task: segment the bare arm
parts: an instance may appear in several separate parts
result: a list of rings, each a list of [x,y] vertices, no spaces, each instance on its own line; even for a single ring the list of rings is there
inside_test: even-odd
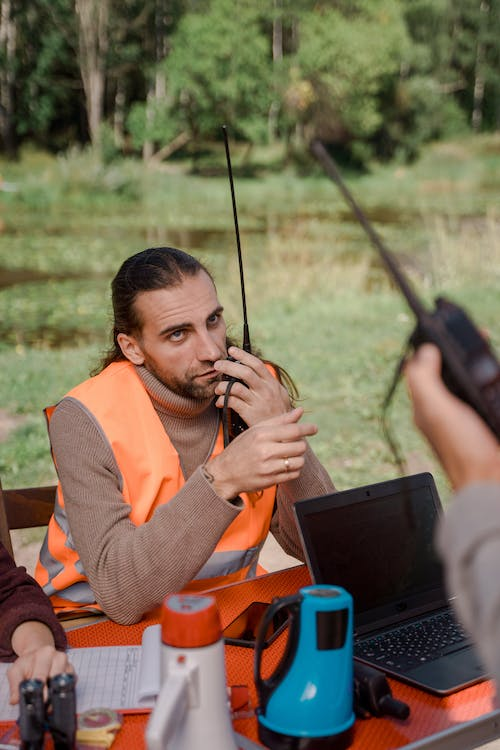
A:
[[[452,597],[459,616],[475,641],[486,667],[496,679],[500,682],[500,588],[497,581],[500,564],[500,458],[498,441],[476,412],[448,391],[441,379],[441,359],[439,351],[435,346],[428,344],[421,347],[406,366],[405,373],[414,411],[415,423],[427,438],[457,491],[438,528],[437,540],[439,551],[444,562],[448,590]]]
[[[441,359],[439,350],[433,345],[428,344],[421,346],[405,368],[405,374],[413,406],[415,423],[427,439],[447,473],[455,489],[459,489],[474,481],[500,481],[500,457],[498,441],[484,422],[471,407],[450,393],[441,379]]]

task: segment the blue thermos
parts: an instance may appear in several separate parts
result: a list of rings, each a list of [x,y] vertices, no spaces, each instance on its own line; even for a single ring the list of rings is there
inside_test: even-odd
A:
[[[259,705],[257,710],[259,739],[269,750],[341,750],[351,743],[354,720],[353,701],[353,607],[351,595],[341,587],[328,585],[313,585],[301,588],[297,594],[275,600],[266,611],[258,632],[255,649],[254,676]],[[266,632],[276,613],[284,608],[288,609],[289,623],[288,640],[283,657],[272,674],[264,679],[261,673],[263,646]]]

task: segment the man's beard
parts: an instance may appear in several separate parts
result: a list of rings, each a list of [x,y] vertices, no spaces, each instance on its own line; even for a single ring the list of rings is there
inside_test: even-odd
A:
[[[147,357],[144,362],[144,366],[165,386],[171,391],[177,395],[182,397],[199,401],[204,401],[212,399],[215,395],[215,384],[221,380],[222,375],[215,376],[213,380],[203,383],[198,383],[193,379],[180,380],[174,377],[170,377],[159,371]],[[212,363],[207,363],[207,369],[212,369]]]

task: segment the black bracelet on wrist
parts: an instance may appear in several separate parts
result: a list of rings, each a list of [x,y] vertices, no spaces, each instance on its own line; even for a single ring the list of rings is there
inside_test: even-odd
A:
[[[209,483],[209,484],[213,485],[214,481],[214,477],[212,473],[207,469],[206,464],[202,464],[200,468],[201,472],[204,477]],[[243,499],[238,495],[233,498],[226,500],[231,504],[239,507],[243,506]]]
[[[202,473],[204,477],[210,484],[214,484],[214,476],[208,470],[205,463],[200,468]]]

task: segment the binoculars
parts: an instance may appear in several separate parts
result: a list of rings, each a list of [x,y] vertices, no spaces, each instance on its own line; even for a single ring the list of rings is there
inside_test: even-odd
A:
[[[354,708],[357,717],[365,719],[373,716],[378,717],[386,715],[402,720],[408,719],[410,712],[410,707],[405,703],[394,698],[390,687],[384,673],[365,664],[355,661],[354,666]]]
[[[21,682],[19,687],[20,695],[20,713],[18,722],[21,741],[21,750],[42,750],[46,730],[51,733],[55,750],[74,750],[76,734],[76,717],[75,678],[73,674],[63,673],[50,678],[47,680],[48,700],[44,701],[44,683],[37,679],[28,679]]]

